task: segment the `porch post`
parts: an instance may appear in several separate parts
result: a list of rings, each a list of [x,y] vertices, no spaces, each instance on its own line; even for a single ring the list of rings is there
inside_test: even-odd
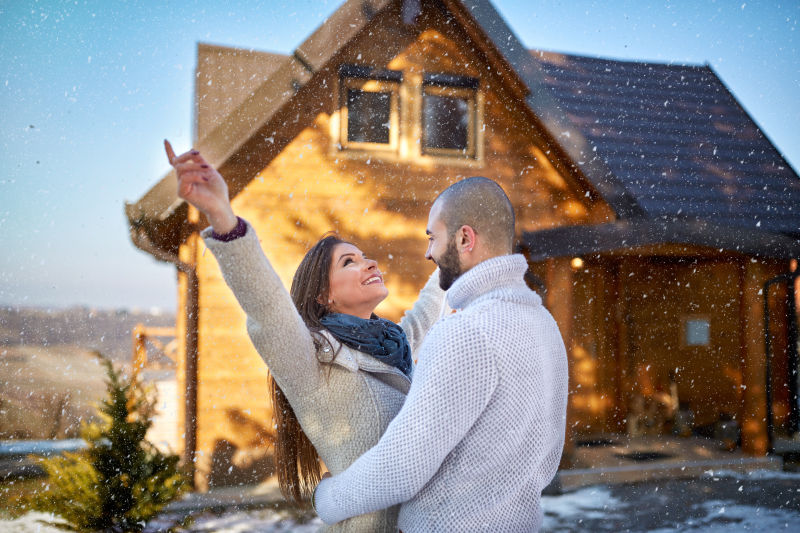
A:
[[[546,284],[547,288],[546,305],[557,323],[567,351],[569,373],[570,393],[567,409],[565,444],[562,459],[562,466],[569,466],[572,460],[575,446],[574,437],[574,425],[576,421],[572,404],[572,388],[575,382],[572,349],[573,323],[574,316],[573,299],[573,274],[569,258],[553,258],[546,261]]]
[[[761,293],[766,277],[762,264],[747,260],[743,269],[742,289],[741,322],[742,339],[741,340],[743,386],[741,426],[742,450],[751,455],[764,455],[768,452],[766,392],[766,358],[764,341],[764,313]]]

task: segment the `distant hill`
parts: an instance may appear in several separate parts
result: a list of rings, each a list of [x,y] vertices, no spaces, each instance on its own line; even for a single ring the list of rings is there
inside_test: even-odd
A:
[[[91,420],[94,416],[96,403],[105,393],[105,372],[93,352],[98,351],[122,365],[130,364],[132,355],[131,330],[139,323],[154,327],[174,327],[175,315],[121,310],[99,310],[80,307],[54,310],[0,307],[0,439],[77,438],[81,422]]]
[[[132,352],[131,339],[131,331],[136,324],[142,323],[148,326],[163,327],[170,327],[175,325],[175,314],[122,310],[101,310],[84,307],[75,307],[63,309],[18,308],[0,307],[0,346],[71,346],[87,350],[97,350],[116,361],[130,361]]]
[[[51,347],[24,345],[0,346],[0,439],[23,439],[74,438],[78,436],[80,422],[94,419],[95,405],[102,397],[105,390],[105,373],[100,361],[90,351],[73,346],[62,345]]]

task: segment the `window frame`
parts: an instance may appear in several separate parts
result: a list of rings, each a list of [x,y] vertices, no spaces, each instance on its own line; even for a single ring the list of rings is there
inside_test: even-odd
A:
[[[466,160],[473,161],[481,159],[481,153],[479,149],[482,139],[478,125],[481,119],[480,79],[476,78],[442,73],[426,73],[423,78],[420,103],[420,112],[419,116],[420,132],[419,147],[422,156],[447,158],[449,160]],[[425,147],[425,97],[429,94],[433,96],[441,96],[464,99],[467,103],[468,122],[467,131],[467,149]]]
[[[339,122],[338,143],[340,151],[383,153],[396,153],[399,147],[400,139],[400,88],[402,81],[402,71],[376,70],[369,67],[354,65],[341,65],[339,75]],[[389,138],[389,143],[364,142],[349,141],[348,136],[349,119],[348,98],[348,92],[353,89],[367,92],[384,93],[390,95]]]
[[[707,349],[713,346],[713,333],[711,316],[706,314],[689,314],[681,316],[681,330],[680,347],[688,349]],[[689,322],[705,322],[707,325],[708,342],[705,344],[688,343]]]

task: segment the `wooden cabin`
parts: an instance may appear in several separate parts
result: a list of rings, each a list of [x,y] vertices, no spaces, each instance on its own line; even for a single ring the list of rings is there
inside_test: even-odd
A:
[[[391,295],[377,311],[396,321],[410,305],[434,266],[424,260],[426,215],[435,196],[455,180],[479,174],[499,181],[513,202],[518,222],[519,248],[531,261],[532,279],[558,322],[570,355],[569,443],[599,433],[626,432],[632,403],[670,390],[699,427],[730,415],[742,424],[742,447],[751,454],[766,454],[768,439],[763,290],[767,281],[790,270],[800,251],[800,180],[709,67],[644,64],[527,51],[487,0],[350,0],[289,56],[199,44],[195,101],[195,145],[229,182],[235,210],[254,225],[265,251],[287,287],[303,254],[323,233],[334,229],[380,262]],[[197,234],[207,223],[176,196],[175,176],[169,173],[126,210],[134,244],[159,259],[175,264],[178,277],[179,397],[185,458],[194,460],[199,487],[260,478],[268,474],[272,427],[266,367],[246,337],[245,317]],[[790,417],[792,393],[785,384],[791,357],[786,284],[774,283],[769,292],[773,419],[780,428]]]

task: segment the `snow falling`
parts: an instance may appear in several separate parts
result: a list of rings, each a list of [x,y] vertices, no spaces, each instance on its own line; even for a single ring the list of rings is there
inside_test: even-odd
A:
[[[424,257],[427,205],[449,182],[479,173],[498,180],[508,191],[517,214],[517,250],[527,255],[531,268],[526,279],[570,336],[571,474],[587,478],[542,495],[543,531],[719,532],[800,530],[800,410],[797,314],[799,304],[800,198],[797,85],[800,9],[795,3],[643,2],[617,7],[593,0],[562,5],[503,0],[470,3],[454,17],[440,1],[350,2],[344,23],[336,14],[341,1],[247,2],[173,4],[154,11],[143,3],[105,4],[39,0],[0,7],[0,91],[4,116],[0,135],[0,292],[0,531],[54,533],[55,516],[15,507],[39,475],[26,455],[82,450],[81,426],[98,420],[96,405],[105,391],[96,351],[131,369],[131,351],[150,357],[142,374],[159,397],[155,422],[147,438],[161,450],[178,451],[197,416],[179,420],[181,345],[212,336],[208,324],[241,325],[241,338],[225,337],[200,366],[252,356],[252,371],[266,379],[267,369],[247,343],[243,316],[214,304],[180,309],[188,263],[176,252],[195,228],[185,204],[163,193],[169,170],[159,144],[166,135],[182,147],[209,146],[226,177],[235,175],[236,203],[249,213],[287,281],[304,248],[329,229],[357,237],[384,268],[391,295],[379,311],[399,320],[432,266]],[[243,500],[211,509],[200,490],[164,509],[144,530],[160,532],[189,517],[179,532],[315,531],[323,524],[315,515],[288,508],[262,472],[271,467],[273,429],[266,402],[230,406],[229,398],[254,395],[249,381],[199,397],[197,405],[233,418],[254,437],[197,450],[194,461],[228,481],[241,473],[250,483],[231,487]],[[199,278],[201,298],[224,289],[224,279]],[[201,244],[196,263],[213,277],[213,260]],[[631,480],[603,483],[593,476],[602,472]],[[179,330],[197,318],[199,334]],[[341,26],[314,34],[328,20]],[[212,485],[210,496],[232,489]]]

